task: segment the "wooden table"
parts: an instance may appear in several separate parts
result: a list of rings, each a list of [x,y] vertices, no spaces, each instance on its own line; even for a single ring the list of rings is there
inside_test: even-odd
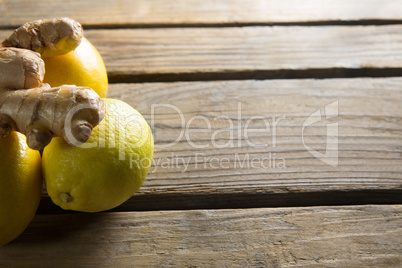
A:
[[[221,0],[176,0],[109,0],[53,1],[0,0],[0,38],[5,38],[13,29],[29,20],[65,16],[77,19],[84,25],[86,37],[98,48],[105,61],[110,81],[108,97],[124,100],[141,112],[152,126],[156,144],[153,164],[145,184],[129,201],[112,211],[90,214],[62,211],[44,194],[37,214],[30,226],[18,239],[0,249],[0,267],[294,267],[402,267],[402,77],[402,0],[346,0]]]

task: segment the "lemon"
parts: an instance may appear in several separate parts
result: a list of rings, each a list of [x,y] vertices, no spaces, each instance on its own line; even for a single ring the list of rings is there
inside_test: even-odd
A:
[[[23,232],[34,217],[40,201],[42,189],[41,162],[40,152],[31,149],[27,146],[25,136],[16,132],[11,132],[6,138],[0,138],[0,232],[0,247],[18,237]]]
[[[103,99],[106,108],[105,117],[98,126],[94,128],[88,141],[78,147],[70,145],[62,138],[54,138],[48,146],[44,148],[42,163],[44,177],[48,194],[54,203],[64,209],[86,212],[97,212],[111,209],[121,204],[130,198],[142,185],[148,173],[152,160],[154,144],[151,129],[141,114],[129,105],[122,101],[111,99]]]
[[[55,87],[67,84],[73,84],[79,86],[91,87],[101,98],[105,98],[107,96],[108,84],[108,79],[106,69],[102,57],[96,49],[84,36],[79,46],[74,50],[66,54],[58,56],[44,58],[45,66],[45,70],[44,82],[49,84],[50,86]]]

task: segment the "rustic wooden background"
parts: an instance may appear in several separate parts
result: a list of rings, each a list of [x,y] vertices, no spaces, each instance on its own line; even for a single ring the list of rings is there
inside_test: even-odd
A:
[[[108,97],[124,100],[140,111],[152,125],[156,144],[154,160],[149,176],[140,191],[124,204],[108,212],[89,214],[64,211],[53,205],[45,191],[36,218],[20,237],[0,250],[0,267],[52,267],[56,266],[139,267],[402,267],[402,77],[402,0],[305,0],[224,0],[220,1],[112,0],[50,1],[0,0],[0,39],[7,37],[13,29],[29,20],[65,16],[76,19],[83,24],[86,36],[98,49],[105,61],[110,81]],[[328,123],[338,123],[338,165],[333,167],[317,159],[307,151],[302,142],[303,123],[312,113],[337,100],[339,110],[336,118],[321,121],[307,128],[304,137],[309,146],[321,153],[326,149]],[[263,159],[270,156],[285,160],[286,167],[253,165],[251,159]],[[266,123],[278,119],[275,143]],[[252,131],[243,133],[247,121]],[[260,147],[251,146],[249,142],[268,145]],[[182,133],[186,133],[178,142],[170,146]]]

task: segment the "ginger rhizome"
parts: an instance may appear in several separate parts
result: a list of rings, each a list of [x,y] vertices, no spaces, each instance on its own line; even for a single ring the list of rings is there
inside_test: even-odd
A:
[[[39,87],[42,83],[44,77],[45,69],[43,60],[40,58],[39,54],[30,50],[13,48],[0,48],[0,90],[9,89],[19,89]]]
[[[51,88],[48,84],[42,83],[45,71],[45,67],[41,56],[58,55],[69,52],[79,45],[82,35],[82,28],[80,24],[68,19],[54,19],[28,23],[19,28],[7,39],[3,41],[0,50],[0,136],[4,137],[14,130],[25,134],[27,138],[27,145],[33,149],[41,150],[51,141],[52,137],[57,136],[63,137],[69,144],[78,145],[87,141],[93,129],[104,117],[104,105],[100,97],[91,89],[87,87],[78,87],[74,85],[66,85]]]
[[[65,138],[69,142],[73,144],[77,142],[80,143],[87,141],[91,133],[93,126],[97,125],[103,118],[103,113],[98,112],[103,110],[103,103],[95,92],[89,88],[66,85],[52,88],[46,83],[42,87],[30,89],[11,91],[13,90],[1,91],[0,96],[0,135],[5,136],[13,129],[26,135],[28,146],[33,149],[40,150],[44,148],[51,140],[53,136],[60,136]],[[83,110],[75,110],[77,114],[70,114],[68,113],[76,107]]]
[[[40,53],[42,58],[56,56],[65,54],[75,49],[80,43],[83,36],[83,29],[80,23],[68,18],[56,18],[48,20],[47,19],[41,20],[37,20],[26,23],[14,31],[10,36],[1,43],[1,46],[6,47],[12,47],[28,49]]]

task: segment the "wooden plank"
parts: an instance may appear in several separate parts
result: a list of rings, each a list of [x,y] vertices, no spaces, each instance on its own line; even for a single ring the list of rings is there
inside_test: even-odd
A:
[[[400,68],[402,60],[402,47],[401,25],[390,26],[370,26],[352,27],[348,26],[328,27],[262,27],[228,28],[145,29],[87,31],[86,35],[99,50],[105,61],[110,76],[117,76],[122,79],[126,77],[154,74],[218,73],[216,80],[228,73],[250,71],[294,70],[340,68],[358,69],[363,68]]]
[[[362,26],[286,27],[282,26],[268,27],[220,28],[189,28],[155,29],[97,30],[86,30],[86,36],[97,47],[104,59],[109,75],[113,81],[137,81],[143,79],[154,81],[160,76],[164,79],[177,80],[182,75],[200,74],[215,80],[224,79],[228,73],[232,74],[231,79],[239,78],[236,74],[249,71],[251,78],[259,72],[267,75],[280,76],[289,73],[293,74],[297,71],[302,72],[312,68],[311,76],[315,78],[319,70],[325,69],[331,72],[336,69],[365,69],[396,68],[400,71],[402,59],[402,25],[389,25],[387,26]],[[12,31],[0,31],[0,38],[6,38]]]
[[[336,188],[374,187],[399,188],[401,181],[402,117],[402,78],[383,79],[360,78],[355,79],[299,80],[243,81],[217,82],[193,82],[134,84],[110,84],[109,97],[122,99],[143,113],[153,128],[156,146],[155,166],[162,159],[170,159],[176,157],[184,157],[186,161],[164,168],[160,163],[151,170],[152,178],[148,182],[151,191],[179,190],[202,190],[201,183],[209,183],[216,189],[234,188],[237,181],[239,187],[248,188],[255,173],[255,185],[263,185],[262,177],[274,179],[270,184],[270,190],[275,185],[303,187],[303,183],[310,189],[322,189],[324,183]],[[205,154],[205,157],[229,158],[230,163],[234,164],[236,153],[259,157],[268,156],[269,152],[276,153],[278,159],[283,156],[289,165],[282,171],[278,161],[276,166],[255,168],[235,167],[222,168],[204,167],[201,155],[197,166],[196,154]],[[338,123],[339,164],[336,168],[326,164],[312,156],[303,145],[302,133],[305,137],[305,144],[325,152],[327,126],[327,122]],[[318,122],[303,130],[303,124],[310,115],[334,101],[338,102],[338,116],[331,121]],[[185,164],[189,159],[190,163],[186,170]],[[211,189],[205,184],[207,192]]]
[[[288,206],[381,203],[402,203],[402,117],[402,78],[361,78],[353,79],[295,80],[157,83],[139,84],[111,84],[108,97],[124,100],[141,112],[152,126],[155,140],[155,153],[149,176],[138,193],[116,210],[143,210]],[[332,166],[315,157],[307,149],[306,145],[324,155],[328,144],[335,145],[335,140],[327,140],[327,123],[338,123],[338,166]],[[303,130],[303,124],[310,115],[335,101],[338,101],[338,117],[313,124]],[[60,212],[45,196],[41,204],[39,213]]]
[[[113,265],[124,267],[321,267],[400,267],[402,263],[402,249],[400,241],[402,234],[402,205],[393,206],[364,206],[258,209],[236,210],[211,210],[113,213],[56,215],[37,215],[26,231],[18,239],[0,249],[0,267],[12,267],[16,266],[33,267],[43,266],[50,267],[60,266],[69,267],[74,266],[109,267]]]
[[[202,1],[190,0],[169,1],[159,0],[139,0],[135,1],[119,0],[104,0],[101,4],[95,0],[71,1],[67,4],[61,0],[45,1],[41,0],[33,2],[29,0],[1,0],[0,5],[0,26],[7,27],[12,26],[14,27],[34,19],[66,16],[74,18],[86,25],[99,26],[117,25],[121,26],[132,25],[146,25],[229,24],[291,23],[306,22],[376,20],[401,20],[402,1],[398,0],[358,0],[354,1],[340,0],[308,0],[304,1],[292,0],[273,0],[269,1],[253,0],[248,1],[238,0],[228,0],[222,1],[206,0]]]
[[[140,191],[116,210],[139,210],[221,208],[334,204],[402,203],[402,117],[402,78],[360,78],[356,79],[291,80],[157,83],[131,84],[110,84],[108,97],[124,100],[142,113],[154,129],[155,153],[149,176]],[[338,117],[313,124],[303,130],[303,125],[312,114],[334,101],[338,101]],[[307,150],[308,146],[322,155],[326,152],[327,144],[334,147],[338,142],[338,166],[332,166],[322,160],[330,160],[331,153],[328,149],[328,158],[318,159]],[[338,123],[338,140],[327,140],[327,123]],[[38,213],[59,212],[45,196]]]

